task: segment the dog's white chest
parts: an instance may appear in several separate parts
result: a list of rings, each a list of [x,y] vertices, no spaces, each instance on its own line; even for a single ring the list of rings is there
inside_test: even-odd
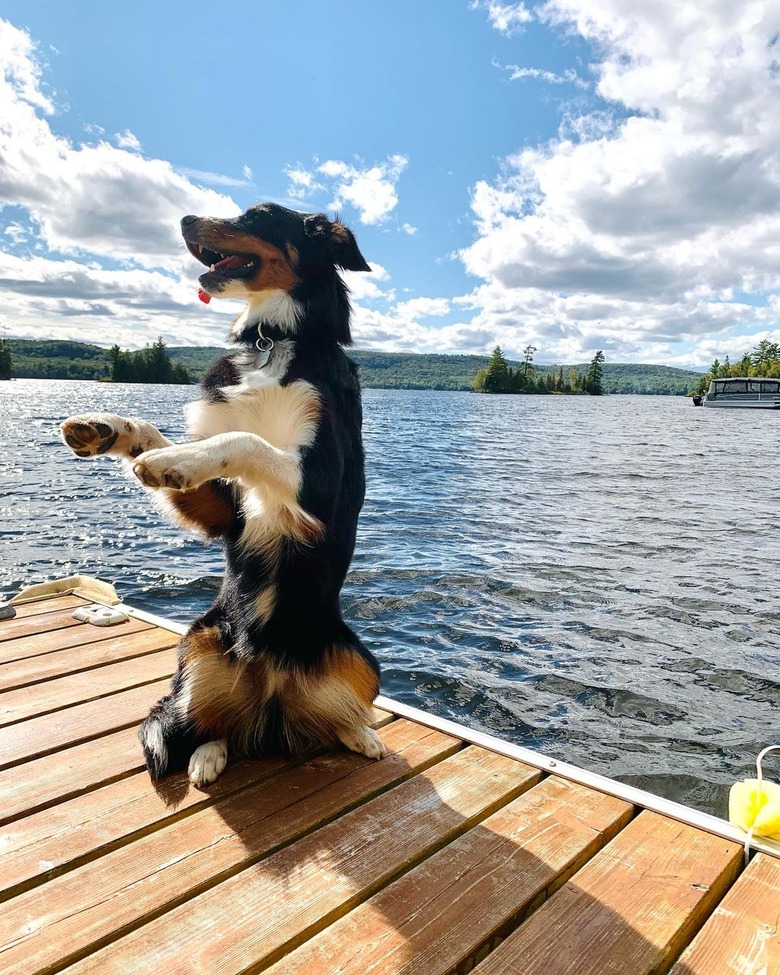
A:
[[[299,381],[283,386],[270,376],[266,381],[261,370],[260,375],[248,374],[239,386],[224,388],[225,402],[196,401],[188,407],[187,416],[190,433],[196,439],[204,439],[223,433],[238,431],[255,434],[282,451],[295,451],[314,442],[320,410],[319,398],[315,389],[307,382]]]

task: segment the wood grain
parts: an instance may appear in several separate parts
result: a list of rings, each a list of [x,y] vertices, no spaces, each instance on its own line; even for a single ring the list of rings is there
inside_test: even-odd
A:
[[[105,640],[109,636],[117,638],[152,629],[154,625],[131,617],[126,621],[110,628],[98,627],[83,623],[62,629],[19,637],[5,643],[0,643],[0,666],[9,662],[38,657],[60,650],[80,646]]]
[[[151,705],[169,690],[170,680],[149,684],[101,699],[77,705],[0,729],[0,769],[119,729],[140,722],[146,715]]]
[[[478,955],[482,947],[517,924],[524,912],[578,869],[629,821],[633,810],[629,804],[557,778],[548,778],[364,903],[269,969],[269,975],[364,975],[368,972],[398,975],[442,975],[465,966]]]
[[[2,874],[0,878],[0,901],[109,851],[217,801],[239,790],[267,779],[281,770],[299,764],[299,760],[276,758],[231,760],[226,771],[207,792],[190,787],[185,773],[176,773],[154,790],[145,769],[6,825],[0,832],[0,849],[2,853]],[[140,745],[132,728],[130,761],[137,766],[141,760]],[[387,712],[375,709],[375,728],[384,727],[395,718]],[[118,731],[117,737],[128,733]]]
[[[0,728],[21,721],[50,713],[85,702],[107,697],[121,691],[170,677],[176,664],[176,655],[170,648],[142,657],[136,657],[109,665],[96,670],[72,674],[31,686],[6,691],[0,695]]]
[[[71,611],[81,605],[89,605],[86,599],[73,595],[65,595],[52,597],[14,606],[16,619],[26,618],[55,610],[71,609]],[[4,625],[0,621],[0,626]]]
[[[475,975],[494,975],[519,972],[529,975],[646,975],[667,971],[738,875],[741,863],[742,849],[733,843],[645,810],[543,905],[475,969]]]
[[[115,636],[108,630],[104,632],[104,639],[96,642],[7,663],[0,665],[0,692],[33,684],[115,663],[122,660],[145,655],[160,650],[176,646],[178,637],[162,628],[150,628],[143,631]]]
[[[270,781],[236,794],[154,833],[8,901],[0,914],[0,967],[5,975],[47,971],[61,959],[75,958],[123,930],[178,903],[255,862],[292,840],[449,754],[461,744],[456,740],[409,722],[395,721],[379,732],[394,753],[379,762],[349,753],[331,753],[279,774]],[[149,971],[162,970],[155,963]]]
[[[145,766],[137,732],[137,721],[132,726],[28,762],[23,765],[0,770],[0,823],[6,823],[21,816],[50,805],[140,770]]]
[[[780,860],[765,854],[757,854],[674,967],[670,975],[772,975],[780,972]]]
[[[5,642],[33,634],[42,633],[67,627],[78,626],[87,626],[88,624],[73,619],[73,609],[63,609],[59,610],[48,611],[32,616],[15,617],[9,620],[0,621],[0,642]]]

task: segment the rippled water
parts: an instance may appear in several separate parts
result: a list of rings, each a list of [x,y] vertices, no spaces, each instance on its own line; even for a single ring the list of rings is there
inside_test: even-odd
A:
[[[364,397],[369,490],[344,600],[345,613],[382,661],[385,694],[720,815],[724,814],[728,784],[747,773],[757,750],[780,736],[780,596],[780,458],[777,450],[780,416],[770,412],[695,410],[686,399],[653,397],[489,397],[455,393],[366,390]],[[127,602],[184,621],[209,604],[219,585],[221,550],[184,536],[164,521],[118,463],[77,461],[57,441],[56,423],[69,414],[98,409],[145,416],[173,438],[182,436],[182,404],[197,393],[193,388],[20,381],[0,386],[0,589],[10,593],[21,585],[77,571],[113,580]]]

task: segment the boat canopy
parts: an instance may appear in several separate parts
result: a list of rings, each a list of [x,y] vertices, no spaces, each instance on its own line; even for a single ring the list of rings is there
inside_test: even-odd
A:
[[[714,379],[711,384],[711,391],[718,395],[732,395],[756,393],[769,394],[780,394],[780,379],[761,378],[735,377],[734,378]]]

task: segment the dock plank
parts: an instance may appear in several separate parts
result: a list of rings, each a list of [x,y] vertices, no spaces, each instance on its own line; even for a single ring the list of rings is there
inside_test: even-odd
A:
[[[135,723],[128,727],[42,757],[34,757],[22,766],[16,765],[0,771],[0,823],[6,823],[138,771],[145,766]],[[142,709],[139,724],[145,714]]]
[[[79,672],[91,670],[123,660],[141,656],[176,646],[178,639],[176,635],[166,630],[151,627],[140,632],[115,636],[108,630],[100,641],[10,662],[0,665],[0,692],[34,684]]]
[[[544,904],[473,971],[478,975],[505,975],[522,971],[524,975],[604,975],[610,971],[622,975],[651,975],[668,969],[739,874],[743,850],[736,844],[645,810]]]
[[[53,877],[89,859],[94,859],[114,848],[210,805],[239,790],[266,780],[283,769],[295,766],[300,760],[281,758],[265,758],[254,760],[232,760],[224,774],[206,791],[190,788],[185,772],[171,775],[155,792],[145,769],[7,825],[0,832],[0,849],[2,853],[2,875],[0,879],[0,901]],[[374,726],[380,728],[394,720],[394,715],[376,708]],[[140,745],[133,734],[131,760],[137,763],[141,757]]]
[[[27,762],[22,768],[15,766],[0,771],[0,824],[4,824],[65,801],[141,771],[145,767],[137,733],[137,723],[131,726]],[[388,712],[373,708],[374,727],[387,723],[395,717]],[[142,711],[139,723],[147,712]]]
[[[10,662],[41,657],[52,652],[102,641],[109,635],[119,639],[135,633],[154,629],[152,624],[133,618],[111,627],[109,634],[107,628],[94,626],[84,623],[62,629],[19,637],[0,644],[0,668]]]
[[[261,969],[336,919],[398,874],[402,873],[538,782],[541,772],[478,748],[470,746],[246,869],[80,963],[71,973],[145,973],[150,971],[207,972],[216,975]],[[229,919],[229,938],[220,929],[219,918]]]
[[[559,886],[629,822],[634,809],[629,804],[558,778],[548,778],[440,851],[267,970],[272,975],[365,975],[369,972],[392,975],[443,975],[470,963],[487,944],[516,925],[526,911]]]
[[[68,627],[89,625],[73,618],[73,609],[61,609],[59,610],[50,610],[30,616],[15,617],[9,620],[0,621],[0,642],[7,642],[25,636],[42,633]]]
[[[54,596],[14,606],[15,612],[15,619],[20,619],[58,610],[68,609],[72,610],[82,605],[88,605],[88,601],[81,597],[70,594],[61,596]],[[0,621],[0,626],[4,625]]]
[[[757,854],[727,894],[673,969],[671,975],[769,975],[780,972],[780,859],[763,854]]]
[[[394,721],[378,733],[394,752],[380,762],[345,752],[331,753],[279,774],[270,781],[245,790],[162,829],[8,901],[0,914],[0,967],[6,975],[47,971],[64,957],[73,959],[146,919],[197,894],[333,818],[398,783],[435,764],[461,746],[457,740],[410,722]],[[458,778],[453,768],[449,776]]]
[[[4,768],[91,738],[95,738],[143,720],[154,703],[169,690],[170,680],[163,680],[93,701],[77,705],[0,729],[0,768]]]
[[[169,648],[140,658],[133,658],[102,667],[97,670],[71,674],[41,683],[0,693],[0,728],[31,718],[37,717],[79,704],[108,697],[124,690],[161,680],[172,675],[176,662],[175,654]]]
[[[4,975],[128,975],[159,971],[224,975],[264,971],[272,975],[504,975],[769,975],[780,970],[780,859],[759,853],[741,875],[741,847],[646,810],[635,818],[629,804],[446,735],[417,722],[375,710],[376,725],[392,753],[378,763],[344,751],[311,753],[299,759],[236,760],[209,790],[194,790],[181,772],[153,787],[144,768],[136,727],[167,688],[179,633],[133,618],[108,630],[71,620],[82,597],[57,595],[17,608],[16,619],[0,622],[0,966]]]

